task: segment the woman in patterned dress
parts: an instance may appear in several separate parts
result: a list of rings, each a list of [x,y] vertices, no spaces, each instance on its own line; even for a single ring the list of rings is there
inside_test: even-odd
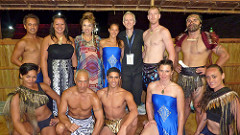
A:
[[[100,54],[99,49],[99,43],[101,39],[98,35],[94,35],[93,32],[95,25],[95,18],[91,12],[87,12],[85,13],[84,13],[82,18],[80,22],[82,29],[82,34],[76,37],[75,39],[76,51],[78,62],[77,70],[82,69],[84,69],[88,71],[90,76],[89,81],[89,88],[96,92],[98,90],[102,88],[102,66]]]

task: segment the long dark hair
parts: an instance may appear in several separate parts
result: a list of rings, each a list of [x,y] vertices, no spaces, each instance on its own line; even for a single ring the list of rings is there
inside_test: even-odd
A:
[[[58,42],[58,38],[56,37],[54,27],[53,27],[55,19],[60,18],[64,20],[65,24],[64,36],[66,37],[67,41],[67,42],[72,43],[72,41],[70,39],[68,27],[66,21],[66,19],[64,15],[55,15],[52,17],[52,21],[50,29],[50,35],[52,40],[54,41],[54,38],[56,38]]]
[[[202,99],[201,104],[202,108],[205,109],[207,105],[210,100],[211,97],[214,92],[214,89],[212,88],[207,84],[206,88],[206,92],[205,90],[204,95]],[[211,64],[213,65],[209,65],[207,68],[207,69],[211,68],[215,68],[219,70],[218,71],[222,74],[224,73],[222,68],[218,65],[216,64]],[[225,83],[224,79],[223,78],[223,83]]]
[[[211,68],[215,68],[219,70],[218,71],[222,74],[221,75],[224,73],[222,67],[221,67],[217,64],[211,64],[213,65],[209,65],[207,68],[207,69]],[[225,80],[223,78],[223,82],[225,85]]]

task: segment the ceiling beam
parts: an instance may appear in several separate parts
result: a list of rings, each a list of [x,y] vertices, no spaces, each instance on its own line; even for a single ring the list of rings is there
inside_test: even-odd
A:
[[[84,6],[78,7],[40,7],[42,8],[36,7],[1,7],[0,10],[60,10],[73,11],[71,10],[79,11],[83,11],[87,10],[92,11],[147,11],[149,7],[149,5],[145,7],[144,8],[140,6],[141,7],[136,8],[132,7],[133,8],[129,7],[129,8],[125,6],[125,7],[118,8],[116,5],[114,8],[110,7],[99,7],[101,6],[95,7],[82,7]],[[208,9],[210,10],[202,9],[188,9],[182,8],[182,9],[164,8],[160,8],[160,11],[163,12],[174,12],[191,13],[207,13],[224,14],[240,14],[240,10],[220,10]]]
[[[211,2],[240,2],[240,0],[211,0]]]
[[[151,0],[150,2],[150,6],[155,6],[155,0]]]

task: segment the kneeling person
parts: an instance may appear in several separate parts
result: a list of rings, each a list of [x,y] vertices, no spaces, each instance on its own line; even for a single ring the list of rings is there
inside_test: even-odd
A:
[[[96,93],[92,90],[88,88],[89,82],[89,75],[87,71],[85,70],[80,70],[76,72],[75,78],[76,86],[74,86],[70,88],[63,92],[61,99],[61,103],[59,111],[59,114],[60,122],[57,126],[57,133],[60,134],[68,133],[74,135],[82,135],[80,134],[88,135],[92,134],[93,135],[99,134],[104,122],[103,115],[103,113],[101,103]],[[95,123],[94,121],[91,110],[93,109],[94,114],[95,118]],[[66,112],[68,108],[68,112],[66,116],[66,113]]]
[[[137,107],[134,101],[133,97],[131,93],[119,87],[120,77],[120,72],[118,68],[112,67],[107,72],[107,77],[109,85],[105,88],[98,91],[97,93],[103,105],[104,110],[105,114],[105,125],[100,134],[103,135],[109,135],[114,133],[123,134],[134,135],[136,131],[137,127],[137,116],[138,114]],[[128,107],[130,112],[128,114],[125,109],[127,104]]]

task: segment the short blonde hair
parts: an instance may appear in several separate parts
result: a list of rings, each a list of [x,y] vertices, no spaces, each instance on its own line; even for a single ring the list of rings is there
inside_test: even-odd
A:
[[[159,8],[155,6],[151,6],[148,10],[148,14],[150,10],[153,9],[157,9],[160,15],[160,11]]]
[[[125,16],[128,14],[132,15],[135,23],[136,21],[135,13],[134,15],[131,11],[127,11],[123,16],[123,23],[125,20]]]

